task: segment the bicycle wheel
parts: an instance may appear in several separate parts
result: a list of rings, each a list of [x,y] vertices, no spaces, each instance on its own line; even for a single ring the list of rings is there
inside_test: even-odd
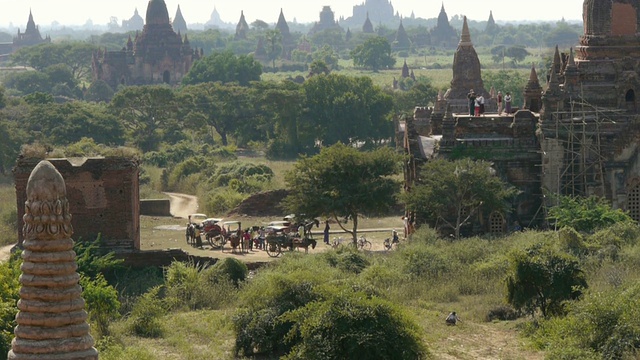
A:
[[[364,239],[361,244],[361,249],[365,250],[366,251],[370,251],[372,247],[372,243],[369,241],[365,239]]]

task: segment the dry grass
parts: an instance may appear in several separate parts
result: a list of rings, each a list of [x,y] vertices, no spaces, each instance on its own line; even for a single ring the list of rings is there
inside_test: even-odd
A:
[[[12,183],[8,183],[8,181],[2,181],[0,184],[0,246],[8,245],[17,243],[17,232],[18,230],[16,226],[17,222],[16,197],[15,189]]]

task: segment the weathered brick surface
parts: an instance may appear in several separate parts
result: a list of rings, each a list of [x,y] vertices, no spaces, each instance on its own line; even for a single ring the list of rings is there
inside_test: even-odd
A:
[[[75,233],[74,238],[81,241],[94,240],[99,233],[105,246],[114,249],[140,249],[140,244],[138,164],[133,160],[121,158],[87,158],[82,160],[54,159],[48,159],[65,179],[71,214],[73,214],[72,223]],[[26,185],[30,172],[40,160],[36,159],[19,159],[17,164],[13,171],[15,181],[19,228],[22,229],[25,210],[26,192]],[[18,236],[20,245],[23,240],[23,233],[19,231]]]

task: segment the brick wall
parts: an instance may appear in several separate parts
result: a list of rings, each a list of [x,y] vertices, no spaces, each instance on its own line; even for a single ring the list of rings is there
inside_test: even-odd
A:
[[[78,158],[76,159],[48,159],[62,175],[65,181],[74,231],[73,240],[94,240],[99,233],[105,247],[116,250],[140,248],[139,199],[138,164],[134,160],[122,158]],[[32,170],[41,159],[19,159],[13,171],[16,191],[19,227],[19,243],[23,242],[22,225],[26,195],[26,185]]]

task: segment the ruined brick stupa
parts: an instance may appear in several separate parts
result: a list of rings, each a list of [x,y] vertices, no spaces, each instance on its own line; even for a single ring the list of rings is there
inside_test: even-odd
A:
[[[98,351],[93,347],[94,341],[89,332],[85,303],[81,296],[82,289],[78,283],[79,277],[77,272],[76,255],[73,249],[71,218],[64,180],[61,175],[49,161],[41,161],[32,171],[27,184],[23,233],[25,238],[24,245],[20,295],[18,303],[19,312],[16,317],[15,337],[12,343],[12,349],[8,354],[9,360],[81,360],[98,359]]]

